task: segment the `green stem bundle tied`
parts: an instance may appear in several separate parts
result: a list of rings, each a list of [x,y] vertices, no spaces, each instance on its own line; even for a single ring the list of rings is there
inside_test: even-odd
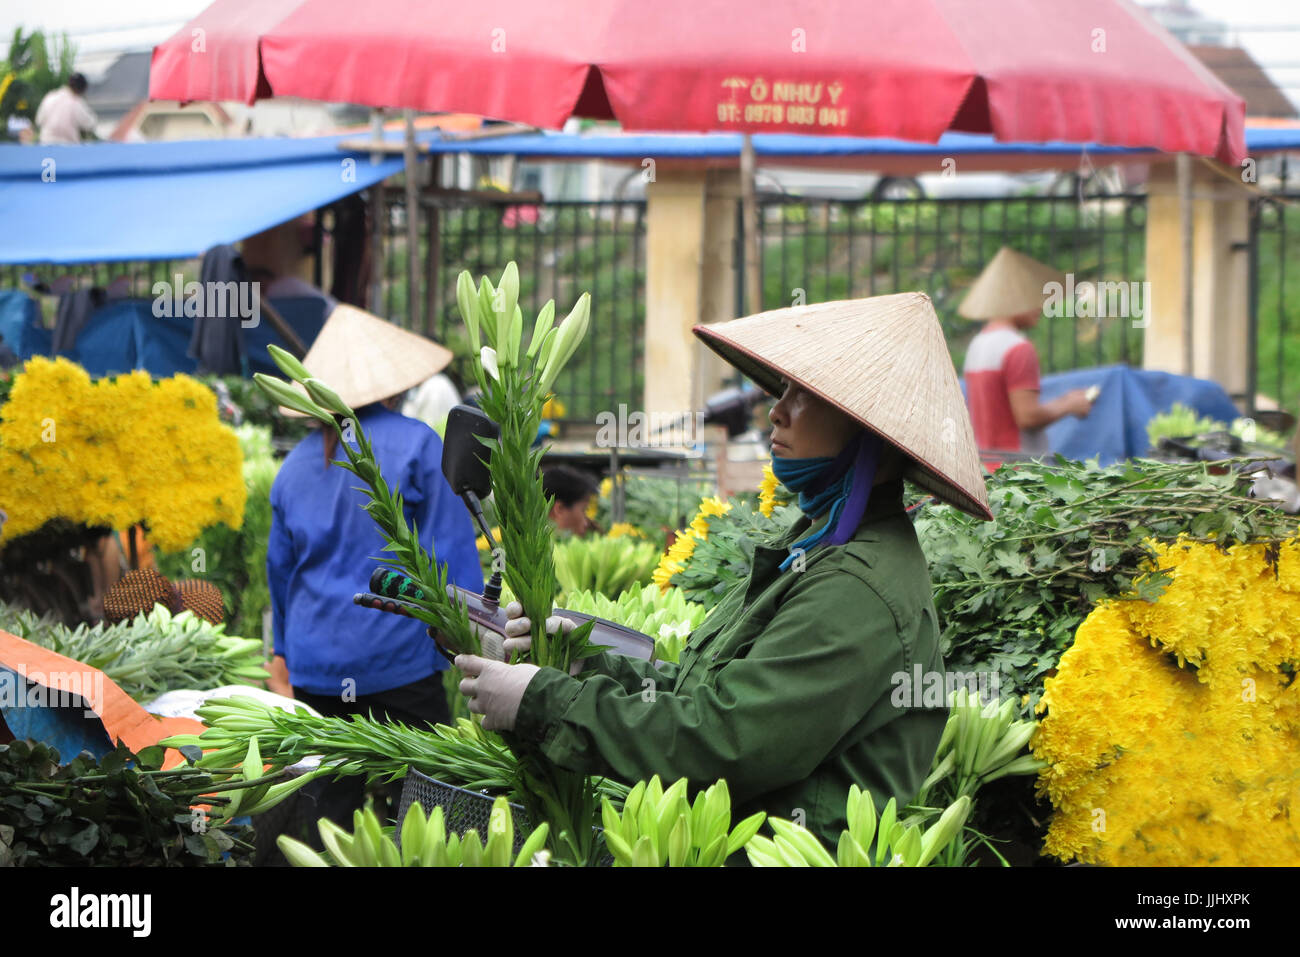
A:
[[[583,341],[590,319],[590,295],[583,292],[565,320],[553,329],[555,305],[549,301],[532,326],[533,337],[521,355],[524,320],[519,304],[520,280],[516,264],[509,263],[496,287],[484,276],[476,287],[467,271],[457,277],[457,302],[479,359],[472,368],[482,393],[481,408],[500,428],[499,438],[485,441],[491,452],[489,468],[505,557],[504,579],[533,623],[530,661],[568,673],[572,664],[603,650],[589,644],[590,623],[552,637],[543,630],[558,593],[553,554],[553,531],[547,518],[551,503],[545,493],[540,472],[541,449],[533,450],[544,404],[558,375]],[[354,413],[337,394],[285,351],[272,346],[269,351],[281,370],[305,390],[305,395],[288,383],[261,374],[254,378],[273,399],[337,429],[348,461],[339,463],[364,481],[370,498],[365,507],[386,538],[385,549],[394,553],[393,564],[422,587],[425,597],[414,601],[417,617],[443,634],[451,648],[478,654],[480,646],[463,604],[447,594],[447,567],[438,568],[405,520],[400,492],[387,486],[371,446]],[[594,852],[590,824],[596,812],[595,789],[586,777],[552,767],[533,747],[520,744],[516,749],[531,800],[526,800],[532,819],[549,821],[558,861],[586,864]]]

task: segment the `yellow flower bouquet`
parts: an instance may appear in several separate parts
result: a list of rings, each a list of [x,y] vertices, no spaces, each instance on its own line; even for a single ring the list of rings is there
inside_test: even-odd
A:
[[[1154,545],[1157,565],[1174,578],[1158,601],[1122,600],[1102,603],[1086,618],[1046,686],[1037,710],[1047,712],[1033,743],[1033,753],[1048,764],[1037,784],[1055,808],[1044,850],[1058,858],[1113,865],[1300,865],[1300,694],[1294,671],[1300,650],[1300,543],[1292,540],[1271,551],[1268,545],[1237,545],[1222,551],[1209,544]]]
[[[236,530],[242,523],[246,492],[241,472],[242,458],[236,434],[219,421],[214,392],[183,374],[155,383],[146,372],[138,371],[111,379],[92,380],[85,370],[64,358],[33,357],[15,378],[7,401],[0,409],[0,505],[8,518],[2,530],[5,541],[38,529],[53,518],[120,529],[144,521],[154,542],[165,550],[177,550],[191,543],[204,528],[222,521]]]

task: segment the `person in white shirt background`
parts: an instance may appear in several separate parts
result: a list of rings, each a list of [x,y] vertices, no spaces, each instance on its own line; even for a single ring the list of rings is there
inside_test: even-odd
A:
[[[35,122],[39,130],[39,143],[44,144],[80,144],[83,133],[92,134],[98,118],[83,99],[88,83],[81,73],[72,73],[66,85],[46,94],[37,110]]]

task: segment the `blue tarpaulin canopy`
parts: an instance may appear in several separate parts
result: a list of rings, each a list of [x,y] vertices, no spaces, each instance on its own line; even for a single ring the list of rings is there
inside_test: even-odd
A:
[[[401,170],[401,158],[386,158],[373,165],[368,154],[340,151],[341,136],[304,139],[236,139],[132,144],[106,143],[71,146],[0,146],[0,215],[6,227],[0,231],[0,265],[192,258],[217,244],[232,243],[368,187]]]
[[[936,143],[923,143],[887,138],[840,137],[791,134],[755,134],[752,138],[756,157],[769,163],[806,160],[859,159],[864,169],[889,158],[922,158],[937,169],[937,159],[945,157],[988,157],[995,167],[1002,162],[1009,168],[1048,167],[1055,158],[1076,164],[1083,152],[1100,161],[1146,160],[1163,155],[1160,150],[1062,142],[1034,143],[1010,143],[997,141],[992,135],[948,132]],[[645,158],[688,160],[732,159],[739,158],[744,137],[739,134],[590,133],[575,134],[541,132],[465,140],[437,135],[421,137],[431,152],[488,155],[516,154],[527,158],[641,160]],[[1300,149],[1300,127],[1247,127],[1247,147],[1251,154]]]
[[[403,169],[399,156],[371,163],[370,154],[339,149],[345,138],[353,146],[366,137],[355,134],[304,139],[268,138],[139,143],[99,143],[76,146],[0,146],[0,264],[69,263],[191,258],[216,245],[237,241],[370,186]],[[1024,169],[1076,164],[1083,153],[1102,160],[1150,159],[1157,151],[1071,143],[1001,143],[986,135],[947,133],[936,145],[886,139],[775,134],[752,137],[758,159],[771,163],[847,166],[882,171],[907,162],[936,169],[940,157],[964,157],[963,169],[989,168]],[[738,134],[520,134],[467,140],[424,130],[416,136],[421,148],[435,154],[460,152],[580,161],[588,159],[735,162],[743,140]],[[1300,148],[1300,128],[1248,127],[1246,144],[1252,153]]]

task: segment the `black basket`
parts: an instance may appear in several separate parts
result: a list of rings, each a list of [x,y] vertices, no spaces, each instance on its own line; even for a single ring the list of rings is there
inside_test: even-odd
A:
[[[491,811],[495,798],[485,794],[464,789],[430,777],[410,767],[404,781],[396,822],[394,838],[399,850],[401,829],[407,811],[412,804],[418,802],[427,815],[435,805],[443,809],[444,825],[448,833],[455,833],[462,836],[470,829],[475,829],[486,845]],[[521,805],[510,803],[514,832],[512,855],[517,856],[533,827]],[[606,853],[599,862],[599,866],[613,866],[613,855]],[[593,833],[599,835],[603,829],[593,826]]]
[[[489,835],[488,828],[494,797],[461,788],[432,778],[411,767],[405,777],[396,822],[394,838],[400,850],[401,829],[407,811],[412,804],[419,802],[426,815],[436,806],[441,807],[447,832],[462,836],[468,831],[474,828],[485,845]],[[514,833],[512,855],[518,854],[532,829],[523,807],[511,803]]]

